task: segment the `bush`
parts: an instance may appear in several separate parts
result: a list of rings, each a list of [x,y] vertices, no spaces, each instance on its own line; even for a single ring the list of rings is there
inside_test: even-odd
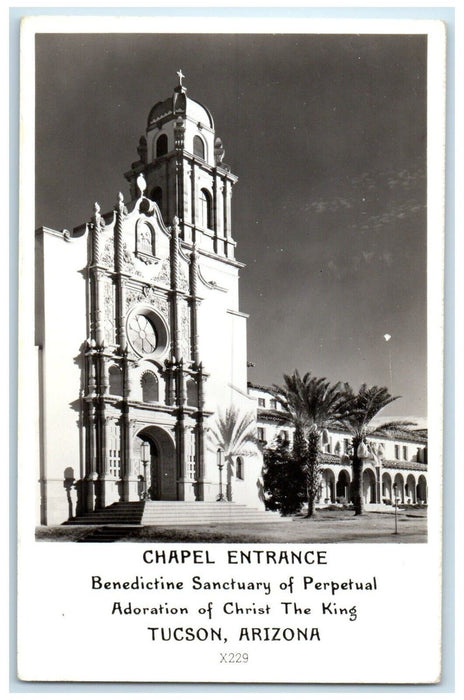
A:
[[[306,480],[300,463],[289,450],[289,442],[278,437],[275,448],[269,448],[264,451],[264,458],[263,479],[265,503],[267,510],[278,511],[283,515],[289,515],[299,512],[306,500]]]

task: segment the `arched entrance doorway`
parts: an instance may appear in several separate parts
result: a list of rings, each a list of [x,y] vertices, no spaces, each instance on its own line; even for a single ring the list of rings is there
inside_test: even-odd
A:
[[[137,433],[134,442],[133,453],[134,467],[139,479],[139,498],[145,490],[150,500],[177,500],[177,487],[175,453],[175,446],[172,438],[166,430],[157,426],[146,426]]]

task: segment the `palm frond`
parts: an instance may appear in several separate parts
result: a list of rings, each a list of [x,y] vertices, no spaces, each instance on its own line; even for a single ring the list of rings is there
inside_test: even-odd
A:
[[[368,434],[372,434],[377,430],[377,426],[372,425],[373,419],[387,406],[399,398],[399,396],[392,396],[386,387],[373,386],[369,387],[364,382],[355,395],[350,385],[346,385],[345,391],[346,401],[344,408],[346,412],[339,425],[350,432],[355,436],[363,437]],[[392,423],[392,430],[395,428]]]
[[[251,413],[241,414],[236,406],[226,408],[225,413],[218,412],[215,424],[212,425],[208,434],[208,440],[210,449],[216,449],[220,447],[224,452],[226,459],[243,454],[245,445],[259,445],[256,432],[255,416]]]

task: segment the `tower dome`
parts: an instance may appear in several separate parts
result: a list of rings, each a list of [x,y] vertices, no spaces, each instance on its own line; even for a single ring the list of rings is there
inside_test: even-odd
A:
[[[180,116],[214,130],[214,122],[210,111],[203,105],[197,101],[187,97],[187,88],[182,83],[182,78],[186,77],[178,70],[179,79],[179,83],[174,90],[172,97],[165,99],[167,100],[157,102],[150,111],[147,122],[147,131],[163,123],[176,119]]]

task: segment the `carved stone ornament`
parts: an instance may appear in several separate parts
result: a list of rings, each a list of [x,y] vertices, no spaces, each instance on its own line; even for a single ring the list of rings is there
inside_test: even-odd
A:
[[[106,318],[104,322],[104,327],[105,343],[109,346],[113,345],[115,341],[114,324],[112,321]]]
[[[165,258],[162,262],[158,273],[151,279],[165,286],[169,287],[171,278],[170,271],[170,262],[168,258]]]
[[[95,201],[94,208],[94,219],[95,225],[99,225],[102,230],[105,228],[105,221],[104,217],[100,214],[101,210],[100,206],[97,201],[96,203]]]
[[[137,187],[140,193],[140,196],[143,196],[147,186],[143,173],[140,173],[137,179],[136,184],[137,182]],[[145,156],[146,154],[146,138],[145,140]]]
[[[104,290],[104,310],[105,320],[104,324],[105,340],[108,345],[112,345],[114,342],[114,319],[115,315],[114,308],[114,288],[111,280],[106,279]]]
[[[147,222],[142,219],[137,222],[136,231],[136,255],[145,262],[150,262],[150,255],[152,258],[155,254],[154,237],[154,232],[151,226]],[[149,256],[147,260],[147,256]]]
[[[186,303],[181,305],[181,322],[180,326],[181,336],[181,351],[184,358],[189,358],[191,353],[190,348],[190,321],[189,308]]]
[[[102,264],[108,268],[114,268],[114,248],[112,239],[109,239],[106,243],[101,260]]]
[[[179,288],[183,291],[188,293],[189,289],[189,284],[188,279],[181,267],[179,267],[178,276],[178,282]]]
[[[128,248],[126,243],[124,243],[123,248],[123,270],[130,273],[134,273],[135,271],[134,259]]]
[[[143,302],[147,303],[157,310],[166,318],[168,318],[169,309],[169,305],[167,300],[161,296],[155,293],[155,292],[149,285],[145,285],[142,289],[126,289],[126,314],[134,304]]]

